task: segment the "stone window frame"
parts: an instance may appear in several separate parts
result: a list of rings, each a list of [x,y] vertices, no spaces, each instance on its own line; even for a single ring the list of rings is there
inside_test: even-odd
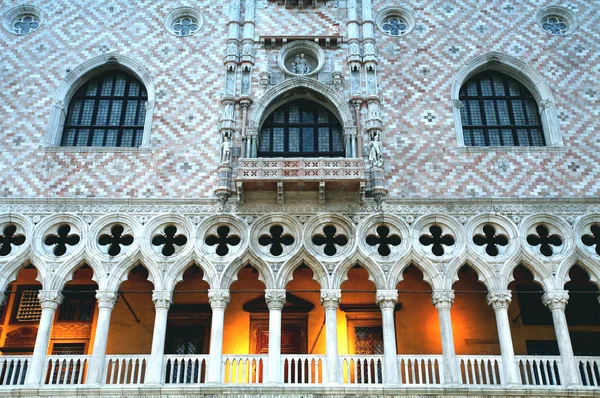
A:
[[[147,69],[139,62],[124,55],[113,53],[107,53],[88,60],[78,66],[69,72],[58,87],[53,101],[44,149],[55,152],[134,152],[142,150],[148,150],[150,146],[150,139],[155,99],[155,89],[154,80]],[[61,146],[62,135],[70,101],[80,87],[94,77],[109,70],[121,70],[137,78],[145,87],[147,92],[146,113],[144,124],[142,143],[139,147],[93,147]]]
[[[190,37],[195,35],[199,33],[202,29],[204,25],[204,18],[202,14],[196,9],[192,7],[182,6],[183,7],[178,7],[170,11],[165,18],[164,25],[167,31],[171,34],[177,37],[184,38]],[[177,20],[184,17],[188,17],[195,18],[198,23],[198,29],[192,33],[188,35],[180,35],[176,33],[173,29],[173,23]]]
[[[532,152],[541,151],[551,151],[564,148],[561,132],[559,128],[554,98],[552,92],[539,73],[519,59],[501,53],[491,52],[471,59],[456,74],[452,85],[451,96],[456,134],[457,146],[471,152],[508,151]],[[523,85],[533,96],[538,106],[546,146],[541,147],[493,146],[482,147],[465,145],[461,116],[460,89],[472,77],[487,70],[497,71],[513,78]]]
[[[2,19],[2,24],[5,30],[10,33],[14,35],[21,36],[25,36],[39,31],[44,22],[44,15],[38,7],[29,4],[27,5],[19,5],[12,8],[5,13]],[[25,33],[18,33],[14,31],[13,24],[15,19],[21,16],[25,16],[26,15],[32,15],[38,18],[40,24],[38,28],[31,32]]]
[[[411,33],[415,26],[416,22],[412,12],[406,8],[399,6],[390,6],[386,7],[379,12],[376,17],[376,24],[378,28],[384,35],[397,38],[405,36]],[[407,24],[407,28],[402,34],[398,35],[392,35],[388,33],[383,29],[383,25],[385,20],[392,17],[398,17],[402,19]]]
[[[547,6],[539,10],[536,14],[536,21],[541,31],[551,36],[555,36],[562,37],[567,36],[571,34],[576,31],[579,25],[578,19],[574,13],[567,8],[560,6],[554,5],[550,5],[552,6]],[[563,34],[557,35],[547,31],[542,27],[542,23],[545,18],[551,16],[557,16],[563,18],[567,22],[568,26],[568,30]]]

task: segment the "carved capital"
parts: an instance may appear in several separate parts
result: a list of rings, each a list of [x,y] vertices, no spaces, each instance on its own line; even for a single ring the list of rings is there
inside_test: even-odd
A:
[[[48,290],[40,290],[38,294],[38,298],[40,303],[41,308],[44,309],[48,308],[56,310],[63,301],[64,297],[60,291]]]
[[[118,293],[114,291],[106,290],[98,290],[96,293],[96,298],[98,302],[98,308],[104,308],[113,309],[113,308],[117,301]]]
[[[487,299],[488,305],[492,306],[493,310],[502,309],[508,309],[512,299],[512,294],[510,290],[497,290],[488,292]]]
[[[540,107],[544,110],[553,106],[554,106],[554,102],[552,100],[548,99],[547,99],[540,102]]]
[[[543,304],[547,306],[551,310],[559,309],[564,311],[569,299],[569,295],[567,291],[562,290],[558,291],[548,291],[543,294],[542,299]]]
[[[339,305],[341,298],[341,289],[321,289],[321,303],[325,309],[337,309]]]
[[[286,303],[286,293],[285,289],[266,289],[265,292],[265,299],[269,310],[276,310],[281,311]]]
[[[450,309],[455,299],[455,295],[453,290],[440,290],[432,292],[432,303],[438,310],[445,309]]]
[[[461,101],[459,100],[453,100],[452,102],[454,107],[459,110],[463,108],[464,107]]]
[[[146,101],[145,105],[145,109],[148,110],[152,109],[154,106],[154,101],[152,100],[148,100],[150,101]]]
[[[53,105],[54,107],[59,109],[62,110],[65,108],[65,102],[61,100],[56,99],[53,101]]]
[[[376,302],[381,309],[390,309],[388,308],[394,309],[398,300],[398,290],[377,290],[376,295]]]
[[[229,290],[225,289],[209,289],[208,293],[208,297],[212,310],[219,309],[225,310],[230,300],[230,294]]]
[[[169,309],[172,302],[172,291],[164,290],[153,290],[152,300],[155,305],[156,309],[160,308]]]

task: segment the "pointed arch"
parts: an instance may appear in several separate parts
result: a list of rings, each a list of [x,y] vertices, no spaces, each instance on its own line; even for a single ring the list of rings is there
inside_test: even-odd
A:
[[[396,287],[403,279],[403,273],[405,269],[411,265],[413,265],[421,271],[423,275],[423,280],[433,288],[441,289],[443,287],[438,285],[440,278],[438,279],[439,271],[428,262],[421,262],[412,252],[407,258],[403,258],[392,266],[388,278],[388,285],[387,289],[392,290],[396,289]]]
[[[155,86],[152,76],[142,63],[128,56],[112,52],[94,57],[84,62],[69,72],[60,84],[55,94],[47,132],[47,146],[59,146],[60,144],[69,104],[76,91],[86,82],[97,75],[110,70],[121,70],[134,76],[141,81],[147,92],[146,113],[144,121],[143,137],[141,147],[147,147],[150,142],[150,135],[155,97]]]
[[[215,283],[216,271],[211,263],[207,261],[195,251],[189,253],[183,258],[178,260],[177,262],[170,266],[163,278],[163,284],[166,290],[174,290],[176,285],[183,280],[183,276],[189,267],[195,264],[197,266],[203,271],[203,280],[207,282],[211,288]]]
[[[547,291],[555,289],[554,279],[551,270],[543,268],[541,270],[537,264],[533,264],[525,259],[520,259],[509,262],[505,265],[501,274],[502,275],[501,280],[506,282],[506,285],[501,287],[504,289],[508,289],[508,285],[515,280],[514,275],[514,270],[520,265],[521,265],[533,274],[533,281],[542,287],[544,291]]]
[[[79,253],[68,261],[61,264],[61,266],[54,272],[50,281],[50,285],[44,289],[62,291],[67,282],[72,280],[75,273],[80,267],[86,264],[92,269],[93,274],[91,279],[97,283],[100,287],[99,278],[104,275],[104,269],[94,256],[88,256],[85,250]]]
[[[539,73],[526,63],[514,57],[498,52],[490,52],[471,59],[456,73],[452,86],[451,92],[458,146],[465,146],[461,116],[461,103],[459,97],[460,90],[464,83],[477,74],[487,70],[497,71],[513,78],[523,85],[533,96],[537,104],[544,134],[546,146],[562,147],[563,145],[556,114],[555,101],[551,90]]]
[[[158,266],[149,259],[145,257],[139,249],[129,254],[117,264],[112,267],[111,271],[107,271],[104,278],[99,278],[103,285],[99,285],[99,289],[104,290],[118,290],[121,284],[127,280],[130,272],[139,265],[141,265],[148,270],[148,280],[153,284],[154,290],[164,290]]]
[[[341,288],[342,283],[348,279],[348,272],[353,266],[357,264],[367,270],[369,277],[368,279],[375,284],[377,290],[384,290],[387,288],[386,277],[381,267],[369,257],[365,256],[361,252],[357,251],[340,262],[334,270],[331,279],[331,283],[330,287],[333,289],[337,289]]]
[[[14,260],[5,264],[0,272],[0,292],[4,292],[9,284],[17,280],[19,274],[23,269],[29,265],[31,265],[36,269],[37,273],[36,281],[37,279],[45,290],[46,286],[47,274],[45,266],[36,265],[28,256],[27,258]]]
[[[556,274],[556,284],[558,289],[564,288],[565,284],[570,281],[569,273],[573,267],[578,266],[584,270],[587,273],[591,283],[600,288],[600,273],[598,269],[598,263],[592,260],[588,257],[582,257],[584,258],[579,258],[575,261],[569,264],[564,263],[564,265],[558,268]]]
[[[319,283],[321,289],[329,289],[329,279],[327,271],[323,264],[320,262],[306,250],[303,248],[283,264],[278,272],[275,286],[278,289],[284,289],[288,282],[292,280],[294,271],[303,263],[311,269],[313,273],[313,279]]]
[[[266,289],[275,289],[275,282],[272,270],[266,262],[249,251],[247,251],[243,255],[235,259],[224,267],[219,280],[215,282],[214,288],[225,289],[229,289],[232,283],[236,281],[240,270],[247,265],[251,265],[252,267],[256,268],[259,273],[259,280],[263,282]]]

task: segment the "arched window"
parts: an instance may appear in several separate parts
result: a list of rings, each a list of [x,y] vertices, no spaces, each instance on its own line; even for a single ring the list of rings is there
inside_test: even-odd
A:
[[[271,113],[260,128],[258,157],[344,157],[344,149],[341,124],[331,111],[316,103],[306,100],[296,100],[284,104]]]
[[[461,117],[465,145],[470,146],[542,146],[546,145],[537,103],[531,93],[518,81],[504,74],[494,71],[486,71],[476,75],[468,80],[461,88],[459,98],[462,104]]]
[[[148,99],[146,90],[139,80],[127,73],[119,70],[113,70],[94,77],[80,87],[70,101],[66,118],[61,142],[61,146],[96,146],[119,147],[139,147],[142,142],[146,109],[145,104]]]

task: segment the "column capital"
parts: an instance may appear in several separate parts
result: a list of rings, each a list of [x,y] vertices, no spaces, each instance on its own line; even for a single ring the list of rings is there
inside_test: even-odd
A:
[[[564,290],[554,290],[552,291],[547,291],[543,294],[542,299],[543,304],[547,306],[550,310],[559,309],[565,310],[567,304],[569,299],[568,291]]]
[[[156,309],[161,308],[169,309],[172,302],[172,298],[173,292],[169,290],[154,290],[152,296],[152,300],[154,303]]]
[[[509,306],[512,300],[512,292],[509,290],[491,290],[487,295],[487,300],[488,304],[495,310],[500,309],[508,309]]]
[[[230,300],[230,293],[228,289],[208,289],[208,297],[212,310],[219,309],[225,310]]]
[[[455,299],[455,295],[453,290],[436,290],[438,291],[433,291],[432,296],[432,303],[438,310],[443,309],[450,309]]]
[[[285,289],[265,289],[265,299],[269,310],[277,310],[282,311],[284,306],[286,302],[286,293]]]
[[[40,290],[38,294],[38,298],[42,309],[48,308],[56,310],[62,302],[64,298],[63,294],[57,290]]]
[[[118,296],[118,292],[113,291],[109,290],[96,290],[96,298],[98,302],[98,308],[107,308],[112,310],[117,301]]]
[[[376,302],[381,309],[385,309],[390,308],[394,309],[398,300],[398,290],[377,290],[376,295]]]
[[[337,309],[339,305],[341,298],[341,289],[321,289],[320,294],[321,303],[325,309]]]

